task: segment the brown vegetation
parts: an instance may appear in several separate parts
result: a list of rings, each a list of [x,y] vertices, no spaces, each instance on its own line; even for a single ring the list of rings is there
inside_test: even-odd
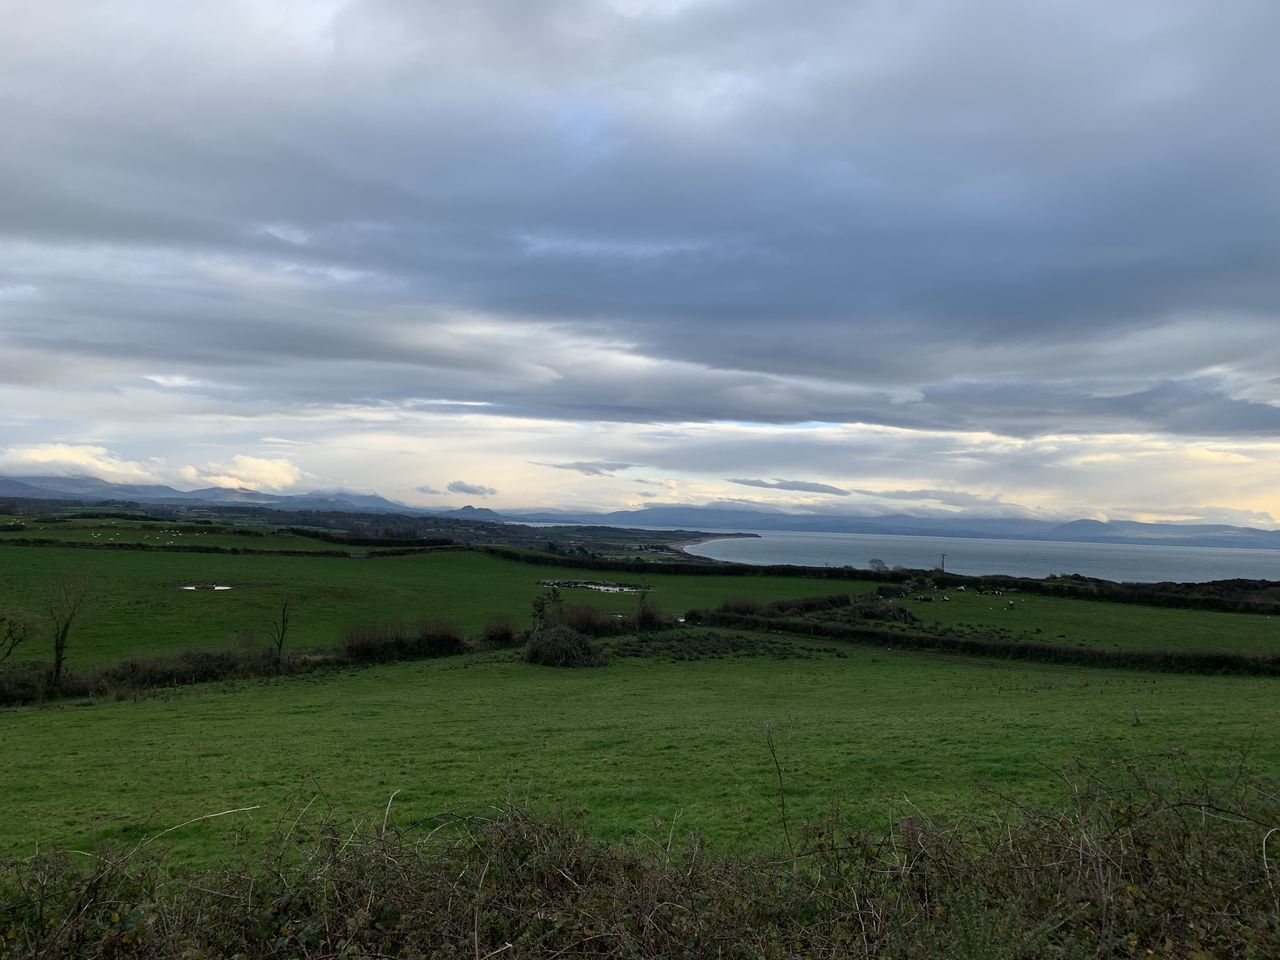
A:
[[[1064,798],[1055,806],[1035,808],[993,796],[991,814],[935,819],[907,807],[890,814],[891,829],[881,835],[850,828],[837,818],[793,832],[795,851],[782,857],[718,857],[694,835],[678,839],[674,825],[643,846],[603,845],[576,822],[543,818],[510,803],[485,816],[437,818],[398,828],[390,803],[384,822],[353,833],[350,824],[290,819],[283,840],[255,862],[192,871],[147,858],[149,837],[128,849],[101,849],[89,858],[50,853],[0,864],[0,957],[494,957],[955,958],[1271,957],[1280,953],[1280,912],[1267,842],[1280,818],[1276,785],[1239,775],[1216,787],[1199,779],[1174,757],[1140,759],[1063,774]]]

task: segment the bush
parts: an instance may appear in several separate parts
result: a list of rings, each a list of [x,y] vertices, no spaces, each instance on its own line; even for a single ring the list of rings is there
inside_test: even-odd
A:
[[[383,662],[454,655],[466,652],[467,648],[463,633],[453,620],[433,619],[424,622],[415,630],[401,622],[372,623],[353,625],[344,632],[341,651],[345,658],[352,662]]]
[[[760,612],[761,604],[752,598],[738,597],[740,598],[730,598],[723,601],[718,608],[719,612],[740,615],[755,615]]]
[[[79,672],[76,677],[92,695],[108,695],[120,691],[183,685],[265,675],[275,669],[274,653],[263,650],[233,649],[214,651],[187,650],[168,656],[132,657],[110,665]]]
[[[589,636],[606,636],[620,631],[620,625],[617,620],[605,614],[592,604],[584,602],[566,602],[556,607],[547,618],[547,625],[566,627],[575,632]]]
[[[50,692],[49,687],[52,668],[50,663],[22,662],[14,664],[7,664],[0,666],[0,705],[15,705],[42,702]]]
[[[1062,771],[1062,798],[1040,807],[991,796],[988,812],[931,818],[910,806],[884,809],[885,831],[870,833],[833,818],[795,830],[795,847],[784,856],[716,855],[694,834],[682,851],[667,844],[629,845],[595,839],[584,824],[507,804],[476,818],[442,815],[430,831],[399,827],[390,808],[379,828],[354,831],[348,821],[310,821],[250,853],[250,862],[183,868],[138,844],[105,848],[93,858],[43,850],[31,857],[0,861],[0,957],[92,958],[397,956],[572,957],[607,960],[623,957],[722,958],[855,957],[902,960],[966,958],[1274,957],[1280,955],[1272,866],[1264,849],[1272,825],[1280,821],[1277,784],[1236,771],[1215,784],[1201,782],[1180,760],[1112,760],[1094,770]]]
[[[598,650],[592,645],[589,639],[576,631],[564,626],[553,626],[536,632],[530,636],[524,654],[525,662],[539,665],[561,667],[583,667],[602,666],[606,663]]]
[[[455,621],[443,618],[434,618],[423,622],[418,631],[414,644],[414,655],[422,657],[438,657],[455,655],[467,652],[465,636]]]
[[[634,620],[636,629],[647,630],[660,629],[670,625],[672,619],[666,614],[654,603],[646,598],[640,601]]]
[[[774,601],[759,609],[762,616],[784,616],[788,614],[814,612],[834,609],[848,606],[852,603],[850,595],[845,594],[817,596]]]
[[[407,658],[412,655],[413,637],[407,625],[397,622],[357,624],[347,627],[343,636],[341,649],[345,658],[353,662],[386,662]]]
[[[493,649],[501,649],[517,646],[524,640],[524,631],[520,629],[514,618],[506,614],[499,614],[490,618],[481,631],[481,641],[487,647]]]

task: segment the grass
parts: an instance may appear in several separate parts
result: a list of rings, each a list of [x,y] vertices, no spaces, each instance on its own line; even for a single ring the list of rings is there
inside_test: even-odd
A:
[[[969,591],[946,591],[949,601],[942,603],[940,591],[932,603],[920,603],[909,599],[900,601],[928,627],[951,629],[961,636],[967,631],[1006,639],[1131,650],[1207,651],[1280,656],[1280,618],[1257,614],[1186,610],[1009,593],[1001,597],[981,596]],[[845,615],[838,611],[813,615],[821,619],[843,620]]]
[[[618,574],[527,564],[469,551],[367,559],[144,553],[0,545],[0,607],[12,605],[37,609],[42,586],[61,576],[88,573],[94,582],[94,602],[73,632],[70,662],[79,667],[112,662],[129,655],[225,647],[234,634],[251,632],[264,637],[285,596],[291,598],[290,649],[303,650],[337,645],[345,627],[359,622],[444,617],[455,619],[466,631],[477,631],[493,614],[509,614],[527,626],[533,599],[543,591],[542,579],[614,580],[653,587],[648,598],[670,613],[715,604],[727,596],[750,596],[765,600],[830,592],[828,583],[799,577],[751,577]],[[635,594],[607,594],[580,588],[564,588],[565,599],[587,600],[610,613],[633,612],[637,601]],[[15,657],[47,659],[50,655],[42,640],[21,647]],[[237,587],[229,591],[182,591],[180,585],[212,581]],[[840,584],[843,589],[867,589],[868,584]]]
[[[3,528],[4,518],[0,517],[0,543],[6,540],[39,539],[73,543],[80,542],[96,545],[115,543],[135,543],[158,547],[167,545],[213,547],[229,549],[333,551],[350,551],[342,545],[308,538],[258,530],[248,535],[217,531],[201,531],[186,523],[112,519],[92,519],[45,523],[29,520],[23,520],[24,530],[7,530]]]
[[[38,843],[85,848],[100,840],[135,838],[204,814],[257,804],[259,810],[182,828],[162,842],[179,856],[203,859],[219,854],[237,829],[261,837],[313,800],[344,818],[380,819],[392,794],[402,825],[446,810],[471,811],[510,794],[588,814],[589,822],[607,841],[697,830],[719,851],[780,845],[776,774],[766,746],[766,729],[773,729],[793,819],[817,818],[839,803],[846,817],[881,828],[887,810],[908,800],[928,812],[955,812],[974,801],[977,780],[1034,798],[1053,792],[1053,767],[1077,756],[1129,756],[1180,745],[1197,765],[1226,769],[1228,748],[1251,749],[1253,765],[1262,772],[1280,771],[1280,745],[1270,735],[1280,717],[1273,681],[1138,674],[902,655],[850,647],[837,657],[807,646],[808,657],[740,656],[685,662],[616,656],[603,670],[559,670],[525,665],[511,652],[347,671],[308,678],[189,689],[142,701],[0,712],[0,734],[7,751],[0,825],[0,857],[29,854]],[[766,653],[777,638],[758,639]]]

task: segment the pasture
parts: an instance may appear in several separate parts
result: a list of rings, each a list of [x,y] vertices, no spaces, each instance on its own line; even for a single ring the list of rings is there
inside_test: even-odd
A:
[[[812,651],[799,642],[792,657],[741,655],[692,662],[614,657],[604,669],[560,670],[529,666],[502,652],[236,685],[188,688],[140,701],[0,711],[6,761],[0,856],[27,855],[38,843],[87,848],[102,840],[130,841],[205,814],[252,805],[258,810],[196,824],[167,835],[163,845],[182,857],[213,857],[240,831],[261,839],[310,804],[344,819],[380,820],[393,793],[395,815],[405,825],[447,810],[466,812],[512,795],[546,807],[585,812],[597,833],[611,841],[701,833],[720,851],[781,845],[777,779],[765,731],[773,729],[791,822],[820,817],[838,804],[843,816],[876,828],[907,803],[929,812],[954,812],[978,801],[977,782],[1031,798],[1057,794],[1054,769],[1082,756],[1094,759],[1181,748],[1195,766],[1226,772],[1234,749],[1249,750],[1254,769],[1280,770],[1280,746],[1270,734],[1280,717],[1273,681],[1143,674],[903,655],[854,647]]]
[[[1280,617],[1246,613],[1229,613],[1008,593],[1001,597],[953,590],[947,592],[948,602],[942,602],[938,593],[934,602],[920,603],[909,598],[900,602],[932,630],[949,630],[962,638],[967,633],[1024,641],[1120,650],[1162,650],[1235,653],[1251,655],[1280,655]]]
[[[1280,747],[1270,735],[1280,715],[1274,680],[1144,673],[917,654],[799,638],[684,628],[648,640],[624,636],[604,641],[610,664],[599,669],[559,670],[529,666],[510,650],[146,693],[139,700],[70,702],[0,711],[0,749],[5,759],[0,808],[0,856],[25,856],[39,844],[88,848],[102,841],[130,841],[197,817],[245,806],[255,810],[188,826],[165,836],[162,848],[183,859],[218,857],[238,835],[262,839],[309,804],[343,819],[374,820],[391,808],[402,825],[477,809],[509,796],[586,815],[598,834],[614,842],[696,831],[721,851],[777,847],[781,841],[778,774],[792,824],[838,809],[853,822],[880,827],[896,811],[951,812],[984,802],[978,784],[1034,799],[1053,794],[1057,769],[1077,758],[1117,758],[1178,748],[1194,767],[1225,774],[1239,750],[1258,772],[1280,773]],[[288,652],[334,646],[348,624],[427,617],[451,617],[470,633],[504,612],[526,625],[545,580],[610,581],[649,586],[649,599],[673,615],[733,598],[768,600],[870,590],[874,584],[801,577],[618,573],[540,566],[464,550],[381,558],[234,555],[0,546],[0,604],[37,607],[43,586],[67,575],[88,574],[94,599],[73,633],[70,664],[88,666],[129,656],[225,647],[236,634],[263,633],[286,596],[293,604]],[[952,593],[953,601],[911,605],[931,628],[1132,647],[1275,653],[1276,622],[1264,617],[1028,596],[1007,600]],[[565,600],[587,600],[609,613],[634,612],[637,596],[566,587]],[[231,585],[229,592],[183,591],[180,585],[212,582]],[[19,650],[28,659],[48,658],[41,640]]]
[[[0,606],[38,607],[43,586],[64,576],[86,574],[91,578],[93,599],[73,636],[70,663],[85,666],[111,662],[127,656],[226,647],[236,635],[264,635],[286,597],[291,601],[290,649],[296,651],[334,646],[347,626],[361,622],[446,617],[475,632],[494,614],[508,614],[527,626],[533,599],[545,591],[542,580],[612,581],[651,586],[650,599],[671,614],[718,603],[726,597],[743,595],[765,600],[870,588],[871,584],[829,582],[801,577],[684,576],[617,573],[540,566],[492,557],[478,552],[447,550],[431,554],[377,558],[351,558],[204,554],[0,546]],[[635,594],[607,594],[580,588],[565,588],[566,599],[588,600],[610,614],[635,610]],[[38,641],[21,648],[16,656],[46,660],[50,656]],[[180,586],[208,582],[231,585],[229,591],[181,590]]]

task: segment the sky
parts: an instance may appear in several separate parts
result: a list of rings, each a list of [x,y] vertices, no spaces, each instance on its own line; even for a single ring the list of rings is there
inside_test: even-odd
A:
[[[1280,5],[1271,0],[805,0],[184,0],[0,0],[0,473],[298,492],[327,489],[371,490],[416,506],[612,510],[678,502],[803,512],[1209,521],[1275,527],[1280,508]]]

